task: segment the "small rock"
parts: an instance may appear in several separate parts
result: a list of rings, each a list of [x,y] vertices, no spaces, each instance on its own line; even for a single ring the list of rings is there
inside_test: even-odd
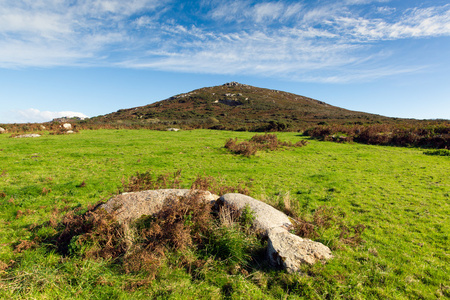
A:
[[[6,131],[4,128],[0,127],[0,134],[7,132]]]
[[[72,129],[72,125],[69,123],[65,123],[62,125],[64,129],[68,130]]]
[[[42,135],[36,134],[23,134],[25,135],[21,135],[14,137],[17,138],[29,138],[32,137],[30,138],[39,137]]]
[[[70,134],[74,133],[74,131],[70,130],[69,130],[65,133]]]
[[[180,130],[179,128],[168,128],[167,131],[175,131],[176,132]]]
[[[300,266],[305,263],[311,265],[321,260],[327,260],[333,257],[330,249],[326,246],[320,243],[308,239],[304,239],[280,228],[275,228],[270,231],[268,235],[268,243],[267,254],[270,263],[275,266],[280,266],[288,272],[291,273],[300,271]]]

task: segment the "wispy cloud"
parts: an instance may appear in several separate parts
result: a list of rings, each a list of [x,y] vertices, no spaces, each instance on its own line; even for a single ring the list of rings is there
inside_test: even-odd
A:
[[[4,120],[0,120],[0,123],[9,123],[13,120],[17,123],[23,123],[27,122],[32,123],[38,123],[51,121],[55,118],[66,117],[73,117],[88,118],[85,114],[79,112],[67,111],[61,111],[57,112],[53,111],[41,111],[37,109],[31,108],[30,109],[13,111],[8,113]]]
[[[112,0],[83,0],[72,2],[53,0],[19,0],[0,2],[0,67],[7,68],[35,66],[80,65],[100,65],[221,74],[252,74],[294,78],[298,80],[333,81],[362,80],[406,72],[418,71],[422,66],[397,66],[397,70],[384,68],[383,64],[393,52],[382,51],[376,44],[383,41],[443,36],[450,36],[450,5],[424,7],[401,10],[391,6],[388,0],[346,0],[341,2],[325,1],[319,6],[305,2],[233,0],[219,0],[203,1],[201,6],[185,11],[176,10],[171,0],[134,0],[130,1]],[[372,13],[365,13],[357,7],[369,4],[375,8]],[[363,70],[349,75],[350,70]]]
[[[367,40],[372,40],[376,41],[383,40],[392,40],[410,38],[433,37],[446,35],[450,35],[450,4],[442,7],[435,7],[420,9],[417,8],[408,10],[401,16],[399,21],[390,23],[382,19],[368,19],[361,17],[339,17],[333,20],[333,27],[343,35],[360,41]]]
[[[251,21],[252,22],[260,23],[264,22],[265,24],[273,22],[287,21],[289,19],[298,17],[304,6],[299,3],[288,4],[281,1],[271,1],[259,3],[252,3],[251,1],[241,0],[236,1],[229,1],[213,2],[213,5],[209,14],[213,19],[228,22],[237,22],[242,23]]]
[[[51,0],[47,1],[33,0],[18,0],[9,2],[0,2],[0,67],[53,66],[57,65],[100,64],[111,46],[115,45],[121,48],[125,48],[130,30],[127,25],[130,16],[137,13],[143,14],[151,12],[169,1],[139,0],[126,1],[116,0],[102,1],[98,0],[68,1]]]

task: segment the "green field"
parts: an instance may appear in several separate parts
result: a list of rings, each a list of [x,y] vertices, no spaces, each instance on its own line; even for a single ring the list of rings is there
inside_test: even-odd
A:
[[[200,130],[173,132],[141,130],[86,130],[73,135],[45,135],[39,138],[15,139],[6,134],[0,136],[0,298],[33,299],[127,299],[166,298],[193,299],[203,298],[250,299],[442,299],[450,297],[450,156],[424,155],[422,149],[335,143],[310,140],[308,146],[271,152],[258,152],[256,156],[249,158],[229,153],[223,146],[228,138],[249,139],[255,133]],[[182,268],[162,267],[154,280],[144,285],[145,274],[123,274],[109,261],[84,259],[74,256],[64,257],[41,244],[22,251],[18,245],[37,236],[52,234],[51,229],[44,226],[37,232],[33,228],[51,220],[59,221],[66,212],[77,207],[86,207],[117,193],[123,179],[148,170],[155,174],[171,173],[182,169],[182,186],[188,188],[197,176],[212,176],[227,185],[246,184],[252,197],[263,200],[274,205],[287,198],[298,215],[309,217],[321,206],[333,207],[348,226],[362,224],[366,227],[362,236],[364,243],[350,245],[337,243],[337,228],[320,234],[319,241],[330,246],[335,257],[325,265],[305,266],[304,274],[288,274],[263,268],[251,268],[244,273],[228,271],[217,262],[201,270],[203,276],[194,276]],[[294,133],[277,133],[278,139],[295,142],[305,138]]]

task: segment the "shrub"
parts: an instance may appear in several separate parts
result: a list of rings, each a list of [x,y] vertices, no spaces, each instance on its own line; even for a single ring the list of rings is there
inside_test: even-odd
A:
[[[424,154],[429,155],[446,156],[450,156],[450,150],[446,149],[440,149],[438,150],[432,150],[424,151]]]
[[[256,154],[258,150],[267,150],[274,151],[279,149],[283,147],[301,147],[306,145],[308,141],[301,140],[293,144],[290,142],[283,142],[279,140],[275,134],[267,134],[262,135],[256,135],[252,137],[249,141],[244,141],[239,143],[236,138],[227,140],[224,147],[230,150],[236,154],[240,154],[249,157]]]
[[[410,124],[405,122],[398,124],[373,124],[364,126],[358,125],[339,125],[317,126],[306,130],[303,134],[309,136],[328,141],[335,141],[339,142],[346,141],[355,141],[361,143],[379,145],[412,146],[416,147],[419,146],[437,148],[446,148],[450,147],[450,125],[446,124],[429,125],[426,123]]]
[[[224,147],[230,150],[236,154],[240,154],[244,156],[249,157],[256,154],[256,153],[258,149],[251,143],[247,141],[246,141],[239,143],[237,142],[237,138],[235,139],[228,139]]]

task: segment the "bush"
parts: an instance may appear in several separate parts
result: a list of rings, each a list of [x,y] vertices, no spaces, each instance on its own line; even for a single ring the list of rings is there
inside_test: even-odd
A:
[[[424,154],[428,155],[445,156],[450,156],[450,150],[446,149],[440,149],[438,150],[432,150],[424,151]]]
[[[275,134],[267,134],[262,135],[256,135],[252,137],[249,141],[244,141],[239,143],[236,138],[227,140],[224,147],[230,150],[236,154],[240,154],[249,157],[256,154],[258,150],[267,150],[274,151],[279,149],[283,147],[301,147],[306,145],[308,141],[301,140],[293,144],[290,142],[283,142],[279,140]]]
[[[324,140],[342,142],[347,141],[349,142],[354,141],[367,144],[380,145],[408,146],[417,147],[446,148],[450,147],[450,124],[445,124],[429,125],[425,123],[416,125],[405,123],[399,124],[375,124],[363,126],[359,125],[336,125],[318,126],[308,129],[302,134]]]

